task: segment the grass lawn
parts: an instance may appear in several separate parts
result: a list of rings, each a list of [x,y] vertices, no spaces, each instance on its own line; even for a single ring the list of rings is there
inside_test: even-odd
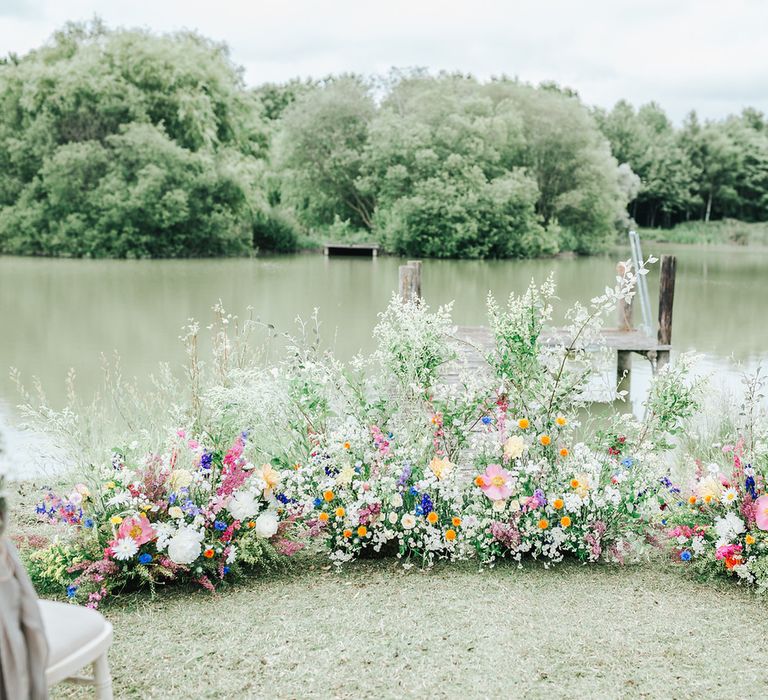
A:
[[[753,247],[768,247],[768,224],[764,222],[752,223],[743,222],[731,219],[708,222],[695,221],[679,224],[670,229],[646,228],[640,229],[640,234],[643,240],[687,244],[722,245],[733,245]]]
[[[732,584],[699,584],[662,565],[626,567],[564,565],[548,571],[532,564],[521,570],[507,564],[479,572],[475,566],[439,566],[430,571],[407,570],[392,560],[359,562],[339,572],[329,569],[320,558],[305,557],[291,571],[232,587],[213,596],[201,590],[168,590],[152,600],[145,594],[124,595],[103,610],[116,629],[111,662],[117,698],[233,698],[562,697],[765,697],[768,693],[768,637],[765,623],[768,606],[757,596]],[[85,689],[58,685],[53,698],[91,698]]]

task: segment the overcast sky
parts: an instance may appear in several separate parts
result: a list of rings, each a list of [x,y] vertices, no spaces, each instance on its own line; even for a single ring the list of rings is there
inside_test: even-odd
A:
[[[110,26],[143,26],[158,31],[188,28],[229,44],[234,61],[243,66],[248,84],[347,71],[367,73],[386,72],[391,66],[459,70],[484,78],[504,73],[535,83],[548,79],[575,88],[586,102],[609,107],[623,96],[637,105],[655,99],[677,123],[693,107],[703,116],[716,118],[752,105],[768,113],[768,0],[479,0],[456,2],[449,0],[325,0],[241,0],[0,0],[0,53],[24,53],[42,43],[67,20],[86,20],[98,14]]]

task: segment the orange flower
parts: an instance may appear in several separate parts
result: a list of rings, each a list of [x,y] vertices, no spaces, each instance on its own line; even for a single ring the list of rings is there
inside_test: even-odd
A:
[[[564,505],[564,503],[563,499],[557,498],[552,502],[553,507],[557,510],[562,509]]]
[[[544,434],[539,437],[540,442],[543,446],[547,446],[551,443],[551,439],[549,435]]]
[[[439,517],[437,513],[435,511],[431,511],[427,516],[427,520],[430,524],[434,524],[438,522]]]
[[[479,487],[483,487],[485,484],[485,479],[483,475],[477,475],[474,480],[474,484]]]
[[[704,499],[705,503],[709,504],[712,501],[713,497],[711,494],[706,494],[704,497]]]
[[[344,449],[349,450],[351,447],[351,443],[348,441],[346,441],[343,445]]]
[[[549,527],[549,523],[547,519],[543,518],[538,521],[538,525],[539,529],[544,530],[548,528]]]
[[[452,519],[452,524],[455,528],[460,526],[462,521],[460,517],[454,516]]]
[[[457,535],[456,531],[452,529],[448,529],[445,534],[445,536],[446,540],[450,541],[454,541],[456,539]]]
[[[526,418],[522,418],[518,421],[518,425],[520,429],[525,430],[530,426],[530,421]]]
[[[345,510],[344,508],[340,506],[340,507],[336,508],[335,513],[336,517],[341,518],[345,517]]]
[[[564,427],[567,423],[567,419],[561,415],[556,417],[555,422],[559,427]]]
[[[756,538],[750,534],[746,534],[745,541],[747,545],[751,545],[755,544],[756,540]]]
[[[691,495],[688,500],[689,504],[691,505],[695,505],[697,501],[697,499],[695,495]]]
[[[366,536],[368,532],[367,527],[363,525],[360,525],[357,529],[357,535],[362,538]]]
[[[571,518],[568,516],[564,516],[560,521],[560,525],[564,528],[568,528],[571,524]]]
[[[321,512],[318,517],[321,522],[327,522],[329,518],[329,514],[325,512]]]
[[[343,532],[344,539],[345,538],[350,538],[352,535],[352,530],[350,529],[345,529]]]
[[[566,457],[569,455],[569,450],[566,448],[561,448],[559,452],[560,456],[565,458]]]
[[[575,489],[579,488],[580,484],[580,480],[573,478],[570,483],[571,488]]]
[[[204,557],[211,559],[214,555],[214,550],[210,548],[204,551]]]
[[[252,520],[251,520],[247,523],[247,527],[250,529],[254,528],[256,523]]]
[[[334,499],[334,495],[333,491],[329,490],[328,490],[323,493],[323,497],[326,502],[330,502]]]

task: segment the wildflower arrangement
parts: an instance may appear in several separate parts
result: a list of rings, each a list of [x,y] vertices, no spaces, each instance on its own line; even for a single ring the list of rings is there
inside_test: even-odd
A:
[[[452,322],[450,305],[432,311],[420,300],[406,302],[395,296],[374,330],[379,349],[344,366],[320,346],[317,324],[299,326],[305,340],[290,339],[280,362],[268,368],[248,354],[244,340],[248,322],[230,338],[236,320],[217,306],[213,334],[213,371],[209,374],[197,354],[199,327],[193,323],[187,328],[189,402],[179,403],[179,387],[169,382],[167,421],[186,426],[160,452],[135,446],[115,456],[106,470],[89,469],[92,478],[76,486],[66,498],[48,493],[38,507],[38,514],[75,534],[31,555],[33,576],[65,586],[71,596],[92,605],[124,585],[189,579],[209,588],[235,573],[298,551],[310,536],[337,566],[359,557],[390,554],[421,565],[474,558],[486,564],[507,557],[518,562],[529,556],[552,564],[570,555],[588,563],[602,559],[619,563],[645,556],[660,512],[674,494],[662,453],[696,405],[698,386],[689,380],[686,357],[660,373],[651,390],[642,422],[627,414],[601,420],[601,430],[592,431],[584,417],[600,357],[590,352],[600,340],[601,323],[617,302],[631,298],[639,271],[626,262],[619,267],[615,286],[568,314],[569,325],[560,336],[547,335],[555,292],[552,278],[501,305],[489,296],[488,309],[493,345],[473,348],[482,365],[470,365]],[[77,421],[73,411],[58,423],[71,427]]]
[[[88,483],[78,483],[65,498],[49,492],[36,509],[39,516],[63,528],[64,536],[51,547],[31,553],[29,561],[33,575],[42,584],[65,586],[68,596],[95,608],[109,594],[130,585],[189,580],[212,590],[217,583],[241,571],[275,561],[280,555],[293,553],[302,546],[293,539],[294,525],[279,499],[280,473],[268,464],[256,465],[247,458],[247,434],[242,434],[225,450],[208,447],[179,430],[163,452],[135,460],[123,454],[115,454],[110,465],[94,474]]]
[[[740,412],[732,412],[740,417],[736,424],[727,428],[733,432],[722,441],[718,440],[702,453],[692,447],[687,459],[693,464],[694,477],[670,508],[666,520],[668,549],[673,560],[702,578],[729,577],[746,584],[753,584],[761,591],[768,590],[768,435],[763,400],[764,376],[759,372],[745,378],[746,392]]]

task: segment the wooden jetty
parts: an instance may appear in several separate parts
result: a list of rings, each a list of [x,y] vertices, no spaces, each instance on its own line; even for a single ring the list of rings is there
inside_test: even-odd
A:
[[[672,333],[672,318],[676,271],[676,256],[664,254],[661,258],[658,318],[657,332],[655,337],[632,325],[632,303],[623,302],[618,309],[617,327],[602,329],[602,346],[616,352],[617,358],[617,381],[619,388],[629,392],[631,384],[631,355],[635,353],[648,359],[655,371],[669,363]],[[423,298],[421,281],[422,261],[409,261],[399,268],[399,294],[403,300]],[[457,337],[466,343],[466,347],[490,348],[493,342],[489,328],[481,326],[458,326]],[[564,329],[554,328],[542,334],[542,342],[557,344],[571,341]],[[466,354],[468,363],[480,365],[480,357]]]
[[[374,243],[370,244],[354,244],[326,243],[324,247],[324,256],[352,256],[377,258],[380,245]]]

